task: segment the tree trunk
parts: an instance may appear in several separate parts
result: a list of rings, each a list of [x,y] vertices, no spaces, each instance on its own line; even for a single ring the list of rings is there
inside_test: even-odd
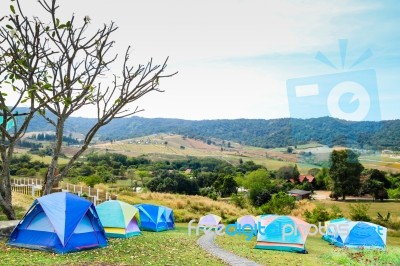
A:
[[[63,137],[64,125],[65,122],[63,118],[61,119],[59,118],[57,122],[56,135],[56,141],[53,152],[52,160],[50,164],[46,175],[44,180],[42,189],[43,195],[46,195],[51,193],[53,186],[57,180],[57,174],[56,172],[58,164],[58,160],[61,152],[62,146]]]
[[[13,151],[13,147],[10,145],[7,152],[7,148],[3,147],[1,151],[2,167],[0,177],[0,207],[6,216],[8,220],[16,220],[16,216],[12,204],[11,179],[10,181],[9,164]]]

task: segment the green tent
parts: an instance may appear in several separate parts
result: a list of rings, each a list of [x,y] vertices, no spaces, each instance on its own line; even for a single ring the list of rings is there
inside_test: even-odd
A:
[[[141,235],[141,232],[139,228],[140,222],[139,212],[137,208],[127,203],[117,200],[111,200],[102,203],[96,206],[96,210],[99,216],[101,222],[104,227],[105,232],[107,237],[127,238],[134,236]]]

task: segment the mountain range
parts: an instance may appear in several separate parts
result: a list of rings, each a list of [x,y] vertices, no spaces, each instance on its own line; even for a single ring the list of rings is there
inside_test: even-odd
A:
[[[146,118],[134,116],[128,118],[116,119],[98,131],[99,140],[118,140],[163,133],[179,134],[192,138],[204,140],[215,139],[238,142],[242,144],[266,148],[293,146],[312,142],[316,142],[330,146],[336,145],[354,148],[381,150],[387,149],[392,150],[400,150],[400,120],[392,120],[375,122],[369,121],[353,122],[327,117],[304,119],[285,118],[268,120],[260,119],[236,119],[204,120],[190,120],[163,118]],[[71,117],[67,120],[65,132],[85,134],[95,122],[94,118]],[[36,115],[29,125],[28,132],[51,131],[55,128],[39,115]]]

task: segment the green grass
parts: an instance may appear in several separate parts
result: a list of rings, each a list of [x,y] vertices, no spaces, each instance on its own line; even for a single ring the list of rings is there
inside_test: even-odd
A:
[[[400,202],[396,202],[390,201],[391,202],[384,201],[386,202],[374,201],[352,201],[348,200],[344,201],[322,200],[314,201],[314,203],[319,206],[323,206],[329,208],[334,205],[338,206],[345,216],[349,218],[349,210],[350,212],[349,205],[352,204],[369,204],[370,207],[367,213],[371,218],[376,218],[378,212],[385,217],[388,212],[390,212],[392,217],[400,217]]]
[[[179,224],[175,230],[160,232],[143,232],[142,236],[125,239],[109,239],[109,245],[105,248],[61,255],[45,252],[7,246],[4,240],[0,241],[0,247],[1,265],[86,265],[188,265],[224,265],[221,261],[213,257],[201,249],[196,243],[197,236],[188,236],[187,229],[187,225]]]
[[[301,254],[277,251],[255,249],[256,241],[256,237],[247,242],[244,236],[229,236],[225,235],[216,237],[216,243],[221,247],[234,253],[255,261],[263,265],[302,265],[306,266],[323,265],[352,265],[356,266],[361,265],[400,265],[400,246],[398,240],[392,241],[398,243],[395,245],[391,244],[385,252],[375,251],[360,251],[341,249],[333,246],[322,240],[320,236],[309,236],[306,242],[306,248],[309,254]]]

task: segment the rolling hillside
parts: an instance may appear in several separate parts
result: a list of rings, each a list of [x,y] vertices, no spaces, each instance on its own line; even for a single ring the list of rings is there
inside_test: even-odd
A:
[[[241,144],[265,148],[284,147],[291,145],[297,145],[315,142],[330,146],[343,146],[356,148],[380,150],[400,150],[400,120],[396,120],[376,122],[352,122],[326,117],[307,119],[295,119],[289,118],[265,120],[261,119],[206,120],[197,121],[177,119],[132,117],[121,119],[116,119],[99,131],[98,136],[101,140],[120,140],[160,133],[174,133],[196,139],[205,140],[213,138],[241,143]],[[94,123],[96,119],[73,117],[66,122],[66,133],[86,133]],[[53,127],[40,116],[36,116],[27,131],[51,131]]]

